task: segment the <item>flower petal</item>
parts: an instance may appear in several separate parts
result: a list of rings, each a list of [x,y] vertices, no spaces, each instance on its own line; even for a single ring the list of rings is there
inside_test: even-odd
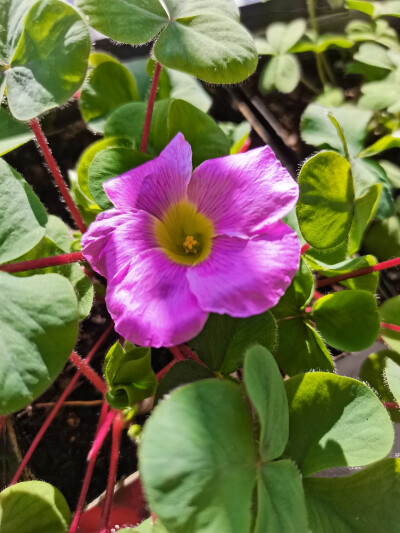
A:
[[[104,183],[103,187],[109,198],[118,209],[129,210],[133,208],[142,209],[160,218],[170,205],[186,198],[187,185],[190,179],[192,168],[192,154],[190,145],[186,142],[182,134],[178,133],[157,158],[142,165]]]
[[[207,216],[213,221],[217,234],[224,234],[241,237],[245,237],[255,233],[265,225],[277,222],[295,206],[298,196],[298,185],[276,158],[271,148],[267,146],[243,153],[206,161],[199,166],[194,172],[188,187],[188,199],[196,204],[199,211]]]
[[[188,270],[188,277],[190,288],[197,298],[202,309],[221,314],[228,314],[235,317],[245,317],[258,314],[276,305],[290,283],[298,269],[300,254],[300,245],[296,234],[285,224],[279,222],[266,228],[263,233],[251,239],[240,239],[235,237],[221,236],[215,238],[210,257],[205,261]]]
[[[99,214],[82,238],[82,252],[94,270],[109,280],[116,276],[121,269],[131,262],[134,257],[143,252],[158,246],[154,234],[153,228],[156,219],[144,211],[133,210],[127,213],[116,209],[112,209]]]
[[[174,263],[166,257],[162,251],[156,250],[151,250],[141,255],[117,275],[108,286],[106,301],[108,309],[115,323],[115,328],[118,333],[131,342],[143,346],[170,346],[188,341],[200,332],[207,318],[208,314],[201,309],[195,297],[190,290],[186,275],[189,268]]]

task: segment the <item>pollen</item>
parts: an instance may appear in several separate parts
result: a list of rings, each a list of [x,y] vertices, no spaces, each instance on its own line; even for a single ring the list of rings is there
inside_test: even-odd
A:
[[[198,253],[198,249],[199,243],[193,236],[189,235],[188,235],[183,243],[183,247],[185,252],[185,254],[196,254]]]

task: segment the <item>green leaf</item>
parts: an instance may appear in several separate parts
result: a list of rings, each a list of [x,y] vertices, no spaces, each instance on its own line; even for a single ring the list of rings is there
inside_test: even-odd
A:
[[[314,291],[314,279],[310,269],[305,260],[301,257],[300,262],[299,269],[285,293],[278,303],[271,311],[277,319],[285,319],[290,316],[295,316],[300,315],[307,303],[312,299]]]
[[[381,160],[380,159],[379,164],[384,170],[386,174],[388,179],[393,187],[396,188],[400,188],[400,167],[392,162],[387,160]]]
[[[67,503],[64,497],[58,489],[47,483],[40,481],[27,481],[18,483],[3,490],[0,494],[0,526],[2,533],[30,533],[42,531],[52,533],[64,533],[68,529],[71,522],[71,513]]]
[[[77,170],[79,185],[81,190],[88,198],[92,200],[92,204],[96,206],[89,189],[89,168],[96,154],[108,148],[112,148],[121,146],[132,147],[132,141],[129,139],[121,137],[116,137],[112,136],[110,137],[106,137],[91,144],[83,153],[78,161]]]
[[[107,0],[75,0],[75,4],[85,13],[89,20],[90,25],[100,32],[117,41],[124,42],[128,44],[143,44],[153,39],[164,27],[168,22],[168,15],[158,0],[136,0],[132,2],[124,0],[115,0],[111,3]]]
[[[304,480],[304,487],[308,511],[310,530],[314,532],[323,533],[339,532],[344,533],[374,533],[378,531],[393,532],[397,530],[400,518],[400,509],[397,503],[400,497],[400,459],[389,458],[379,462],[349,476],[334,478],[309,478]],[[375,504],[377,500],[377,495],[384,495],[379,501],[379,513]]]
[[[367,21],[361,20],[354,20],[349,23],[346,28],[346,33],[349,38],[355,42],[364,41],[370,41],[379,43],[393,50],[400,51],[400,48],[396,30],[390,26],[386,20],[382,19],[378,20]]]
[[[400,295],[394,297],[387,300],[379,307],[379,311],[380,319],[383,323],[392,324],[400,327]],[[400,352],[400,332],[394,331],[387,328],[381,327],[381,335],[384,341],[389,347],[398,352]]]
[[[69,355],[75,344],[78,332],[78,307],[75,293],[70,283],[58,274],[39,275],[26,278],[19,278],[0,271],[0,291],[2,295],[2,305],[0,309],[0,336],[1,340],[0,367],[0,414],[7,414],[21,409],[30,403],[43,392],[55,379],[68,359]]]
[[[347,104],[340,107],[327,107],[318,103],[311,103],[306,109],[302,116],[301,125],[301,136],[306,143],[319,148],[323,148],[332,149],[339,152],[344,155],[343,145],[337,133],[335,126],[329,118],[329,112],[333,115],[339,123],[349,146],[349,150],[352,155],[357,155],[363,147],[367,132],[367,127],[372,117],[372,113]]]
[[[333,47],[342,48],[351,48],[354,43],[343,35],[326,33],[319,35],[312,31],[306,33],[306,39],[300,41],[289,50],[293,53],[309,52],[313,52],[316,54],[320,54]]]
[[[362,95],[359,101],[359,105],[365,109],[378,110],[382,110],[387,109],[389,113],[396,113],[400,111],[400,105],[398,99],[398,93],[400,85],[400,67],[396,71],[390,72],[387,77],[380,81],[376,81],[364,84],[361,89],[362,91]]]
[[[333,362],[329,352],[319,334],[301,317],[282,319],[278,321],[278,344],[274,354],[281,369],[290,376],[314,370],[320,370],[330,372],[334,370]]]
[[[88,27],[77,12],[70,6],[59,0],[39,0],[32,7],[26,16],[22,32],[18,37],[18,41],[9,63],[10,67],[6,72],[8,105],[12,114],[19,120],[27,121],[49,110],[65,103],[79,88],[83,82],[85,77],[90,49],[90,39]],[[9,38],[16,41],[15,27]]]
[[[151,348],[136,347],[130,343],[126,343],[125,350],[118,341],[111,347],[106,356],[104,364],[104,372],[106,381],[109,389],[106,394],[106,398],[109,404],[116,409],[124,409],[133,405],[153,395],[157,387],[157,379],[151,366]]]
[[[242,533],[250,530],[252,495],[256,479],[256,457],[249,412],[237,386],[217,380],[201,380],[178,389],[158,405],[145,425],[139,451],[139,469],[147,501],[168,530],[178,533],[193,531],[204,533],[210,531],[210,523],[215,531],[228,531],[232,533]],[[160,454],[160,441],[162,445],[162,454]]]
[[[394,70],[395,65],[391,59],[390,55],[385,47],[375,43],[363,43],[360,47],[357,53],[353,56],[355,60],[373,66],[389,70]]]
[[[192,360],[187,360],[183,361],[177,361],[162,379],[158,385],[154,401],[154,405],[157,405],[161,399],[173,390],[183,385],[197,381],[201,379],[207,379],[215,377],[213,373],[207,368]]]
[[[34,138],[34,134],[26,125],[15,120],[9,112],[4,108],[0,106],[0,155],[3,155],[24,144]]]
[[[213,371],[229,374],[236,370],[241,365],[246,350],[253,344],[259,344],[270,350],[274,347],[276,340],[276,327],[275,320],[269,311],[262,314],[246,318],[236,318],[226,315],[220,315],[211,313],[201,333],[189,342],[201,360]]]
[[[305,533],[308,531],[307,522],[307,516],[304,493],[300,474],[295,465],[289,460],[286,459],[263,465],[259,471],[259,475],[257,484],[258,490],[258,505],[256,521],[254,533],[274,533],[278,532],[293,533]]]
[[[342,466],[362,466],[379,460],[388,454],[393,444],[394,433],[390,418],[381,402],[367,386],[356,380],[328,373],[315,372],[293,377],[284,382],[288,398],[289,408],[289,439],[285,454],[295,461],[305,477],[328,468]]]
[[[397,131],[383,137],[377,141],[372,145],[365,149],[360,153],[360,157],[371,157],[380,153],[386,150],[400,147],[400,130]]]
[[[307,256],[311,267],[315,271],[323,273],[324,276],[329,277],[350,273],[355,270],[371,266],[377,263],[376,259],[370,255],[365,256],[356,257],[331,265],[318,261],[311,260],[310,256]],[[379,280],[379,272],[374,272],[363,276],[342,281],[341,284],[352,289],[358,289],[368,291],[375,295]]]
[[[64,265],[25,271],[14,275],[21,277],[29,277],[34,275],[54,273],[62,275],[69,280],[75,291],[78,301],[79,318],[84,320],[89,314],[93,305],[94,291],[92,282],[85,274],[80,266],[76,263],[72,263]],[[46,234],[37,245],[28,252],[17,259],[17,262],[26,261],[59,255],[69,251],[72,240],[67,227],[61,220],[56,217],[49,217],[49,222],[46,228]],[[58,235],[54,235],[54,219],[57,220],[56,225],[63,225],[63,245],[65,244],[64,238],[66,233],[69,245],[67,249],[63,246],[58,246],[53,239]],[[58,237],[60,238],[59,232]]]
[[[151,40],[158,35],[153,51],[155,57],[163,66],[185,72],[212,83],[237,83],[244,80],[254,72],[258,59],[254,42],[247,30],[238,22],[238,11],[233,0],[224,0],[201,2],[194,0],[183,3],[170,0],[165,4],[170,16],[157,0],[141,0],[133,5],[123,0],[115,0],[111,9],[107,0],[78,0],[77,5],[88,15],[90,23],[94,28],[116,40],[132,44],[142,44]]]
[[[352,9],[360,11],[372,17],[386,16],[388,15],[400,17],[400,1],[398,0],[375,1],[355,0],[346,0],[346,4],[348,9]]]
[[[351,256],[359,250],[365,230],[372,219],[377,209],[382,189],[382,184],[376,183],[362,196],[356,200],[353,220],[349,236],[349,255]]]
[[[68,172],[68,176],[70,184],[70,189],[71,195],[81,214],[86,225],[89,226],[93,222],[96,217],[102,210],[94,201],[93,199],[85,195],[79,185],[77,173],[71,170]]]
[[[23,178],[11,167],[4,160],[0,159],[0,187],[1,191],[0,200],[0,264],[13,260],[25,253],[37,244],[44,235],[47,221],[47,214],[39,199]]]
[[[312,320],[315,321],[317,328],[326,342],[333,347],[346,351],[358,351],[366,348],[373,344],[379,333],[380,322],[375,296],[369,292],[362,290],[351,290],[347,291],[341,291],[326,295],[317,300],[313,307],[312,314]]]
[[[368,252],[372,253],[381,261],[387,260],[400,255],[400,217],[396,215],[385,220],[376,222],[370,227],[365,236],[364,241],[364,246]]]
[[[169,80],[170,90],[168,96],[168,98],[183,100],[187,102],[205,113],[210,109],[212,102],[211,98],[198,80],[186,73],[164,68],[162,71],[166,73]]]
[[[391,350],[382,350],[380,351],[369,355],[362,365],[359,374],[359,379],[368,384],[376,393],[382,402],[395,402],[397,401],[388,385],[388,380],[386,374],[386,370],[388,367],[388,363],[392,360],[395,365],[400,364],[400,355]],[[398,409],[387,408],[393,421],[399,423],[400,421],[400,413]]]
[[[103,183],[111,178],[116,177],[144,163],[150,159],[147,155],[127,147],[116,147],[103,150],[95,155],[89,168],[89,189],[92,196],[102,209],[111,209],[113,205],[106,194],[103,188]]]
[[[244,379],[247,393],[257,413],[261,430],[259,442],[261,460],[264,462],[271,461],[281,456],[287,444],[289,431],[287,400],[281,374],[273,357],[267,349],[259,345],[255,345],[247,350],[244,361]]]
[[[385,371],[385,375],[389,389],[393,394],[395,398],[398,404],[400,400],[400,365],[399,367],[400,359],[396,363],[392,358],[388,358]]]
[[[387,177],[385,172],[378,162],[368,159],[353,158],[351,162],[355,190],[357,198],[359,198],[365,194],[374,185],[378,183],[382,185],[381,193],[379,198],[377,207],[375,213],[376,218],[386,218],[391,216],[394,212],[394,204],[391,189],[392,189],[391,184]]]
[[[83,89],[79,101],[81,113],[84,120],[91,126],[92,122],[97,131],[102,131],[107,117],[111,111],[126,103],[139,100],[139,96],[135,80],[128,69],[123,65],[115,61],[108,61],[102,63],[94,68],[91,73],[88,80]]]
[[[177,133],[181,132],[192,147],[193,157],[193,165],[197,166],[205,160],[224,156],[230,153],[230,143],[226,135],[210,116],[183,100],[161,100],[155,104],[152,123],[149,136],[148,153],[153,156],[157,156],[160,152]],[[136,147],[139,148],[142,134],[146,108],[145,103],[131,103],[123,106],[111,114],[106,124],[105,131],[106,136],[116,136],[130,138]]]
[[[254,43],[251,36],[245,28],[230,18],[216,14],[212,16],[204,14],[172,20],[157,40],[153,50],[156,59],[163,65],[169,68],[183,71],[211,83],[218,83],[229,84],[238,83],[249,77],[256,69],[258,58]]]
[[[343,104],[344,100],[344,94],[342,89],[328,85],[325,85],[322,92],[315,98],[314,103],[320,104],[322,106],[331,108],[333,107],[337,108]],[[319,142],[317,138],[315,142]]]
[[[265,93],[270,91],[275,88],[285,94],[292,92],[297,86],[300,81],[301,75],[300,65],[299,62],[295,56],[291,54],[285,54],[270,58],[269,62],[264,69],[260,78],[260,90]]]
[[[306,29],[306,21],[303,19],[297,19],[287,24],[281,22],[277,22],[269,25],[266,31],[266,37],[269,44],[278,55],[284,54],[290,50],[304,34]]]
[[[161,523],[159,519],[153,524],[153,517],[151,517],[144,521],[138,526],[134,528],[124,528],[118,531],[121,533],[168,533],[167,531]]]
[[[299,176],[300,195],[296,210],[301,232],[308,243],[317,248],[325,249],[337,246],[345,240],[349,232],[352,223],[354,204],[354,190],[350,165],[345,158],[333,151],[325,151],[317,154],[309,159],[302,167]]]

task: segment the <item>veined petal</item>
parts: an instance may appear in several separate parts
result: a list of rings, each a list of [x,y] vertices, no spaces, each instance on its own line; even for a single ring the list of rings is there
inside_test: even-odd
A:
[[[157,158],[142,165],[104,183],[103,188],[116,208],[123,210],[142,209],[160,218],[170,205],[185,199],[187,192],[187,187],[192,171],[192,154],[190,145],[186,142],[182,134],[178,133]]]
[[[112,209],[99,214],[82,238],[82,252],[94,270],[103,276],[109,281],[118,274],[118,272],[128,264],[139,254],[150,249],[158,247],[153,230],[156,219],[144,211],[134,210],[127,212],[123,212],[116,209]]]
[[[108,309],[115,323],[115,328],[118,333],[131,342],[143,346],[151,346],[155,347],[170,346],[188,341],[200,332],[209,314],[201,309],[196,298],[190,290],[186,275],[188,270],[186,266],[177,264],[168,259],[162,251],[156,250],[150,250],[137,257],[132,263],[122,270],[118,274],[108,285],[106,300]]]
[[[300,254],[300,245],[296,234],[286,224],[279,222],[266,228],[263,233],[250,239],[242,239],[234,237],[220,236],[215,238],[210,256],[207,260],[187,270],[190,288],[197,298],[202,309],[211,312],[222,314],[228,314],[235,317],[245,317],[258,314],[276,305],[290,283],[298,269]]]
[[[228,156],[203,162],[194,172],[188,187],[188,200],[197,205],[198,210],[212,220],[217,234],[225,234],[233,236],[244,237],[254,234],[264,226],[278,221],[295,206],[298,196],[298,185],[276,158],[271,148],[267,146],[244,153]]]

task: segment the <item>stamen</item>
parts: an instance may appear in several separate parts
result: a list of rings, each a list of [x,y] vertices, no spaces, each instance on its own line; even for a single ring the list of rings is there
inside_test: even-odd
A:
[[[200,243],[191,235],[188,235],[183,243],[183,247],[185,252],[185,254],[197,254],[198,252],[198,247]]]

